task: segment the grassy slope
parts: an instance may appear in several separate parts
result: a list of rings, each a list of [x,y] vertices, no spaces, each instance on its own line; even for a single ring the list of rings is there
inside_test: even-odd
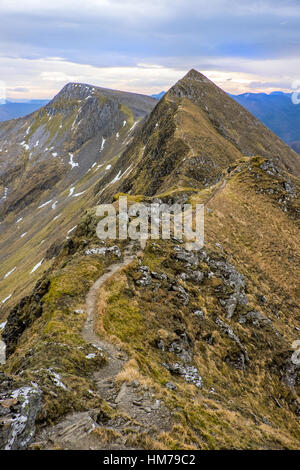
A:
[[[293,219],[293,208],[289,218],[270,197],[256,192],[258,188],[263,189],[278,183],[263,173],[259,166],[261,160],[254,159],[252,170],[248,171],[249,165],[230,179],[225,188],[207,205],[212,211],[206,217],[206,248],[212,256],[221,259],[225,256],[246,278],[249,310],[256,310],[272,320],[272,326],[239,325],[237,313],[231,320],[227,320],[217,294],[222,283],[217,276],[213,276],[200,285],[189,281],[181,283],[190,295],[191,301],[187,306],[182,304],[174,291],[170,290],[170,282],[155,282],[146,287],[137,287],[136,282],[140,275],[138,265],[127,269],[127,276],[116,279],[107,285],[107,309],[100,323],[109,334],[119,339],[134,361],[135,374],[145,380],[150,378],[159,395],[175,413],[175,424],[172,432],[159,434],[150,445],[154,447],[218,449],[223,448],[299,448],[300,435],[295,404],[298,388],[293,392],[281,382],[285,361],[292,355],[291,343],[298,338],[294,326],[300,322],[298,277],[299,273],[299,229]],[[167,344],[178,337],[176,333],[178,329],[184,330],[192,341],[194,349],[194,361],[204,380],[204,387],[201,391],[170,374],[161,364],[169,360],[178,361],[175,354],[163,352],[155,346],[160,338]],[[174,260],[175,244],[168,242],[149,242],[142,263],[154,271],[167,274],[171,280],[185,270],[185,264]],[[248,350],[250,362],[245,371],[237,370],[224,359],[236,353],[233,343],[220,332],[215,323],[216,316],[220,317],[231,326]],[[135,436],[133,440],[137,445],[149,446],[149,438]],[[191,314],[196,309],[201,309],[205,315],[205,321],[201,321]],[[177,385],[178,390],[174,393],[166,389],[165,384],[170,381]],[[134,373],[131,369],[128,374],[124,373],[124,380],[132,380]],[[263,305],[259,300],[263,294],[268,300]],[[204,264],[199,268],[205,272],[209,268]],[[193,199],[203,199],[201,193]],[[216,247],[216,243],[222,244],[222,249]],[[256,183],[257,173],[261,179]]]
[[[150,286],[142,287],[136,284],[141,275],[138,262],[109,282],[101,292],[100,302],[106,304],[104,315],[99,318],[99,333],[119,343],[129,353],[130,361],[119,376],[119,383],[136,379],[153,387],[157,398],[162,399],[173,413],[174,425],[169,433],[143,434],[128,433],[128,444],[148,448],[186,449],[191,448],[211,449],[226,448],[298,448],[300,438],[297,417],[296,394],[281,382],[287,359],[292,354],[291,345],[297,335],[293,326],[299,322],[299,294],[296,283],[291,282],[299,267],[299,229],[293,217],[298,201],[292,201],[287,212],[283,212],[272,195],[261,192],[273,185],[280,187],[282,177],[271,178],[260,169],[261,159],[253,158],[251,163],[243,161],[228,179],[226,186],[211,199],[207,191],[194,193],[191,197],[197,202],[210,199],[206,220],[206,249],[212,258],[229,260],[246,279],[249,307],[239,306],[238,311],[231,320],[226,319],[224,309],[219,301],[219,291],[228,296],[231,292],[218,275],[206,276],[211,269],[204,260],[198,267],[205,275],[204,282],[179,281],[189,295],[189,304],[183,303],[177,291],[170,289],[170,285],[178,281],[179,274],[186,271],[186,263],[175,259],[177,243],[168,241],[149,242],[141,263],[156,272],[167,274],[168,281],[153,281]],[[108,413],[117,413],[106,404],[98,402],[92,394],[91,371],[104,360],[98,356],[93,363],[84,358],[91,348],[84,345],[80,333],[85,316],[74,312],[84,307],[84,298],[91,284],[103,271],[103,258],[84,255],[84,249],[99,243],[95,236],[96,220],[91,212],[82,222],[55,262],[54,266],[44,277],[52,282],[43,300],[43,313],[22,336],[16,353],[8,360],[5,370],[15,374],[26,369],[24,377],[36,381],[42,385],[45,396],[41,421],[53,422],[67,410],[100,407]],[[205,382],[202,390],[169,373],[162,363],[178,361],[176,354],[157,348],[159,339],[168,345],[178,338],[178,331],[185,331],[192,345],[193,361]],[[235,345],[215,324],[216,317],[221,318],[231,326],[247,349],[250,361],[244,371],[231,366],[238,352]],[[238,323],[239,315],[254,309],[272,320],[272,325],[259,326]],[[52,383],[47,370],[54,367],[69,390],[58,390]],[[200,321],[193,313],[197,309],[204,311],[205,321]],[[169,391],[165,385],[170,381],[177,385],[177,391]],[[259,301],[262,294],[267,297],[266,304]],[[105,263],[111,264],[114,259],[106,258]],[[260,224],[263,217],[267,224]]]

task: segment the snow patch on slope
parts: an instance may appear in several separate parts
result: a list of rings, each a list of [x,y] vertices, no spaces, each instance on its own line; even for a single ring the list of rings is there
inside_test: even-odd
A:
[[[43,258],[42,260],[35,265],[31,271],[30,274],[34,273],[42,264],[44,260]]]

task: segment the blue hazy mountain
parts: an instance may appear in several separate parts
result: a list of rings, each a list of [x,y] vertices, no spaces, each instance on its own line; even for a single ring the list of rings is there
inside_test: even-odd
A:
[[[235,96],[231,95],[235,100],[258,118],[284,141],[289,144],[300,140],[300,105],[294,105],[291,98],[291,94],[277,91],[269,94],[261,93],[247,93]]]
[[[161,92],[157,94],[153,94],[150,96],[156,99],[159,100],[163,97],[166,92],[164,91]]]
[[[28,115],[45,105],[50,101],[48,100],[41,100],[35,99],[37,100],[32,100],[24,102],[16,102],[8,101],[4,104],[0,104],[0,121],[4,121],[21,117]]]

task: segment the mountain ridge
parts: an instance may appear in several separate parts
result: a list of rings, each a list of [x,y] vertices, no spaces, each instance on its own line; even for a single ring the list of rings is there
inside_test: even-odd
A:
[[[273,132],[295,150],[293,144],[295,141],[299,141],[300,136],[299,131],[300,124],[299,119],[300,119],[299,106],[292,103],[292,93],[286,93],[279,91],[275,91],[270,93],[256,93],[248,92],[237,95],[227,93],[232,98],[240,104],[256,117]],[[160,100],[165,93],[166,92],[162,92],[157,95],[151,95]]]
[[[188,74],[170,89],[159,102],[151,114],[149,119],[135,140],[121,158],[118,164],[107,177],[107,181],[124,167],[130,161],[134,160],[135,170],[131,170],[130,175],[122,183],[120,190],[126,192],[130,191],[137,192],[142,191],[134,181],[138,181],[141,187],[146,188],[151,184],[151,180],[155,181],[156,189],[149,189],[148,195],[153,195],[153,191],[157,191],[159,183],[166,179],[166,189],[172,176],[169,172],[174,172],[173,177],[176,181],[176,185],[188,187],[190,175],[194,173],[192,187],[199,187],[216,183],[227,165],[233,163],[234,159],[253,156],[257,154],[272,159],[287,170],[300,174],[300,160],[297,154],[292,150],[260,122],[203,75],[192,69]],[[160,117],[163,125],[163,139],[160,143]],[[176,125],[176,120],[183,120],[187,123],[185,127]],[[168,161],[166,169],[160,166],[160,158],[164,167]],[[180,159],[183,165],[176,169]],[[152,143],[155,149],[153,154],[151,149]],[[201,121],[204,130],[199,129]],[[189,176],[184,174],[185,166]],[[158,149],[163,155],[156,154]],[[223,105],[217,104],[220,99]],[[163,185],[160,191],[166,190]]]
[[[299,365],[292,360],[294,342],[300,329],[299,292],[298,280],[300,261],[300,199],[299,156],[204,76],[192,70],[163,97],[147,117],[136,124],[134,134],[128,129],[124,134],[126,145],[116,148],[115,135],[111,142],[113,155],[105,170],[85,175],[76,185],[76,191],[87,191],[76,199],[64,192],[63,222],[54,232],[51,223],[37,233],[34,242],[38,247],[43,237],[47,244],[44,263],[34,273],[25,297],[18,302],[18,292],[0,307],[3,335],[7,350],[6,363],[0,368],[0,400],[1,420],[7,424],[0,428],[0,447],[42,449],[179,449],[184,450],[239,449],[298,449],[300,440]],[[100,202],[112,202],[117,212],[119,195],[127,195],[129,205],[139,201],[147,207],[152,203],[205,204],[205,246],[189,252],[178,238],[148,240],[142,250],[137,242],[126,240],[99,240],[96,233],[97,222],[96,205]],[[21,291],[34,264],[22,247],[13,247],[21,259],[15,271],[15,258],[10,258],[5,266],[2,295],[8,295],[8,283]],[[100,337],[105,350],[89,339],[94,333]],[[33,211],[41,226],[43,220],[40,213]],[[75,128],[73,141],[68,146],[78,142]],[[14,402],[14,413],[6,404]],[[78,113],[68,122],[71,128]],[[91,311],[96,319],[91,327]],[[85,336],[88,321],[89,338]],[[22,262],[27,268],[20,272]],[[24,425],[18,429],[20,419]]]

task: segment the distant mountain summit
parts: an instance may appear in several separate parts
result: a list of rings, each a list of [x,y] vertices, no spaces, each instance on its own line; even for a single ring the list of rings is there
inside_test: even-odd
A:
[[[242,157],[251,157],[258,154],[265,158],[269,158],[282,168],[300,175],[300,159],[291,149],[257,119],[205,76],[193,69],[167,92],[159,102],[128,149],[123,154],[113,172],[117,173],[132,165],[130,175],[119,183],[121,191],[151,195],[178,187],[204,188],[217,182],[226,168]],[[107,180],[112,176],[107,175]]]
[[[6,187],[6,198],[0,204],[0,217],[5,213],[21,209],[38,198],[42,191],[51,188],[57,184],[68,185],[84,175],[94,163],[99,164],[99,159],[109,158],[110,153],[125,148],[124,142],[126,137],[130,137],[131,127],[136,124],[148,114],[157,102],[152,98],[137,94],[114,91],[79,83],[69,83],[46,105],[29,116],[18,119],[0,123],[0,182],[3,192]]]
[[[291,93],[284,93],[280,91],[274,91],[269,94],[263,93],[245,93],[238,95],[229,95],[236,101],[244,107],[256,117],[271,130],[284,141],[289,144],[292,148],[299,152],[299,146],[292,144],[300,140],[300,106],[292,104]],[[0,105],[0,122],[21,117],[30,114],[48,103],[48,100],[32,100],[24,103],[18,102],[11,102],[7,101],[6,104]],[[152,98],[159,100],[167,93],[163,91],[159,93],[151,95]]]
[[[295,141],[297,142],[293,142],[292,141],[291,146],[296,152],[300,154],[300,141]]]
[[[30,264],[18,263],[13,278],[22,277],[22,272],[26,273],[21,287],[12,298],[19,296],[28,288],[36,274],[29,275],[34,266],[40,262],[49,247],[56,241],[60,243],[66,238],[68,230],[75,226],[88,201],[92,205],[94,187],[100,178],[111,169],[115,160],[125,149],[144,119],[158,102],[153,98],[137,94],[110,90],[80,83],[69,83],[45,106],[28,116],[0,123],[0,260],[4,271],[16,249]],[[11,289],[11,276],[3,281],[4,289]],[[43,256],[39,254],[43,244]]]
[[[274,91],[269,94],[263,93],[249,93],[249,92],[238,95],[229,94],[231,97],[245,108],[261,121],[266,126],[285,142],[291,146],[295,150],[299,153],[299,146],[293,143],[300,140],[300,105],[293,104],[291,97],[292,93],[285,93],[281,91]],[[151,96],[159,100],[164,96],[165,91]]]

